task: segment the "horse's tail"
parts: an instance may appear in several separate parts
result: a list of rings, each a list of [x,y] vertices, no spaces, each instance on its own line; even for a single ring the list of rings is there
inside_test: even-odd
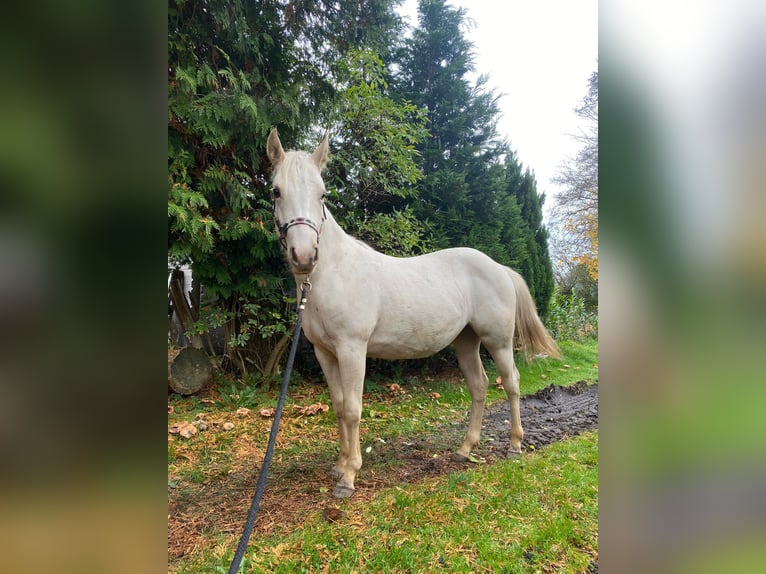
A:
[[[516,294],[515,328],[514,339],[514,346],[522,351],[528,359],[538,354],[542,354],[554,358],[561,358],[560,349],[543,324],[537,313],[535,304],[528,287],[522,276],[514,270],[507,268],[513,283]]]

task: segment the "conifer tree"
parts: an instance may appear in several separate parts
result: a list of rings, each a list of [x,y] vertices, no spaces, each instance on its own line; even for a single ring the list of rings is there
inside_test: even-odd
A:
[[[464,36],[465,10],[448,6],[445,0],[420,0],[418,26],[405,48],[398,85],[399,94],[427,110],[429,135],[418,147],[424,176],[415,210],[418,217],[429,220],[436,247],[470,246],[485,252],[499,262],[518,269],[528,282],[540,312],[546,313],[553,286],[552,271],[547,244],[547,232],[542,223],[542,203],[545,197],[537,192],[534,176],[528,169],[525,174],[509,145],[498,137],[496,126],[499,113],[498,96],[487,87],[488,77],[480,76],[473,85],[468,78],[474,70],[473,46]]]
[[[373,0],[364,4],[351,0],[308,0],[302,3],[283,0],[170,0],[168,18],[168,257],[191,263],[196,278],[218,299],[216,319],[227,327],[231,347],[229,353],[243,372],[264,372],[266,365],[276,366],[270,354],[290,322],[291,305],[286,299],[292,287],[275,237],[268,186],[269,164],[264,149],[269,130],[276,125],[286,146],[296,148],[315,141],[313,132],[321,132],[330,112],[336,109],[348,54],[361,46],[392,52],[399,20],[393,9],[395,0]]]

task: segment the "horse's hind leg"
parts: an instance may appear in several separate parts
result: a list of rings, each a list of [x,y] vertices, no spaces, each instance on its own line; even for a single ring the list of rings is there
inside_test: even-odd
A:
[[[523,430],[520,417],[520,406],[519,402],[520,392],[520,376],[514,362],[512,346],[510,342],[506,345],[495,347],[488,345],[488,349],[494,360],[510,405],[511,438],[508,453],[508,457],[515,457],[520,455],[523,436]]]
[[[460,334],[453,343],[460,367],[465,377],[472,398],[469,420],[468,430],[463,444],[454,456],[456,460],[463,461],[469,458],[472,448],[479,443],[483,413],[484,409],[488,382],[487,376],[482,364],[479,352],[481,341],[469,325]]]

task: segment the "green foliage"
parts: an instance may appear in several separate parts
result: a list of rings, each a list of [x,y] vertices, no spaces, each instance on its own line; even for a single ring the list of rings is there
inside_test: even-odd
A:
[[[333,158],[326,171],[326,184],[336,219],[345,229],[383,252],[400,255],[413,255],[423,247],[425,226],[415,218],[407,207],[408,201],[417,196],[416,184],[423,176],[416,162],[416,146],[427,134],[424,111],[405,101],[397,102],[387,95],[388,85],[382,60],[370,50],[351,52],[345,72],[348,84],[339,94],[339,110],[331,149]],[[390,232],[401,233],[399,238],[390,237]]]
[[[390,213],[376,213],[362,223],[359,227],[359,236],[377,249],[389,255],[398,256],[409,256],[428,251],[428,244],[423,236],[426,231],[425,225],[416,219],[411,208],[408,207],[401,211],[394,211]]]
[[[597,312],[587,310],[584,299],[578,295],[577,289],[573,289],[570,294],[564,294],[555,288],[546,323],[551,334],[557,340],[568,340],[579,341],[590,338],[594,339],[598,337],[598,316]]]
[[[291,286],[274,232],[268,188],[269,163],[264,149],[268,131],[278,125],[284,142],[294,142],[338,105],[338,89],[359,45],[393,47],[389,37],[400,24],[389,1],[366,2],[364,12],[359,3],[348,0],[319,0],[298,4],[275,0],[248,3],[243,0],[172,0],[168,12],[168,256],[175,261],[191,263],[195,277],[217,301],[237,364],[243,372],[264,367],[292,317],[283,303]],[[402,178],[411,185],[415,181],[417,169],[403,165],[400,155],[389,153],[397,164],[387,172],[394,179],[397,170],[410,169]],[[346,98],[361,105],[369,100],[360,83]],[[371,136],[395,148],[397,144],[386,131]]]

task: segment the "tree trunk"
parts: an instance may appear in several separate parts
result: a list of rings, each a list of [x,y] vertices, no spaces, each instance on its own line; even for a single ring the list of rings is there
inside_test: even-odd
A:
[[[212,364],[204,351],[189,347],[181,350],[175,358],[168,362],[168,383],[172,390],[182,395],[190,395],[200,390],[210,379],[212,375]]]
[[[183,276],[181,271],[174,270],[172,276],[169,288],[174,310],[185,334],[189,330],[194,321],[193,313],[185,296],[182,285],[183,283],[179,276]],[[196,334],[191,336],[190,341],[191,346],[197,349],[204,349],[203,340],[201,336]]]
[[[277,374],[280,362],[290,340],[290,334],[284,334],[276,344],[270,354],[264,369],[263,374],[264,380],[267,381],[267,385],[270,386],[270,382],[273,376]]]

